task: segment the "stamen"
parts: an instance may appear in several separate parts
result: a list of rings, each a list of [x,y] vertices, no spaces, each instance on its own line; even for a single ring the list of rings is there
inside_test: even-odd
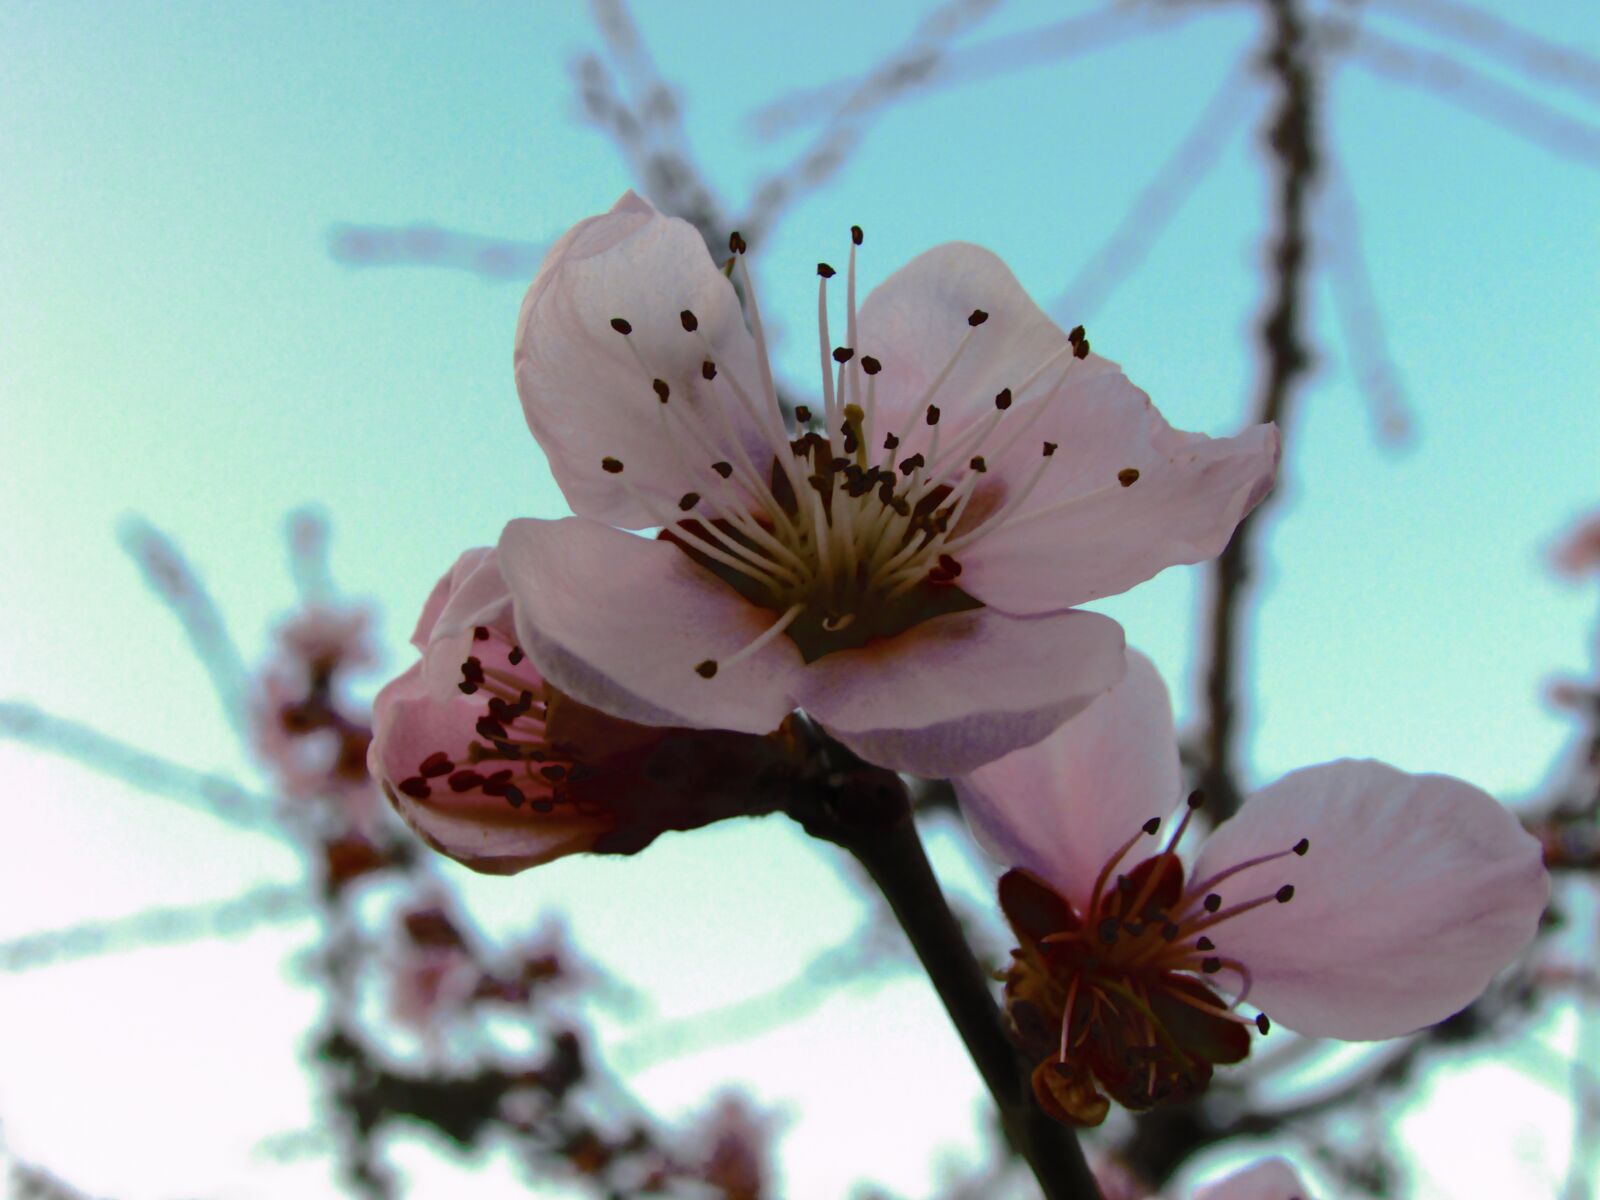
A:
[[[716,675],[720,665],[733,666],[747,657],[755,653],[784,631],[788,626],[806,608],[802,602],[793,605],[768,628],[738,651],[720,663],[716,660],[708,659],[696,665],[695,670],[703,678],[710,679]]]

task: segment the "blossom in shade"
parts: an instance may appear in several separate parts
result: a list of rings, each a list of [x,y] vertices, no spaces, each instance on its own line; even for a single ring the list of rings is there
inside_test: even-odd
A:
[[[1247,797],[1237,814],[1216,827],[1188,863],[1176,851],[1201,798],[1192,794],[1172,835],[1160,844],[1161,818],[1181,792],[1170,700],[1152,664],[1131,651],[1124,681],[1049,738],[957,780],[957,790],[976,837],[1011,869],[1000,880],[1000,902],[1021,944],[1006,975],[1006,1000],[1014,1031],[1037,1065],[1033,1078],[1037,1098],[1057,1119],[1095,1125],[1114,1100],[1132,1109],[1190,1096],[1207,1086],[1214,1065],[1238,1062],[1249,1053],[1251,1025],[1265,1033],[1273,1020],[1307,1035],[1360,1041],[1394,1037],[1441,1020],[1468,1004],[1532,938],[1550,885],[1537,841],[1493,798],[1463,781],[1440,775],[1411,775],[1374,761],[1344,760],[1297,771]],[[1259,1011],[1252,1019],[1237,1011],[1246,1001]]]
[[[620,720],[578,703],[548,684],[518,643],[510,596],[492,547],[466,551],[432,590],[412,638],[423,658],[383,688],[374,702],[374,732],[367,765],[398,812],[426,843],[478,871],[505,875],[575,852],[632,853],[665,830],[693,828],[750,805],[751,780],[770,757],[764,740],[736,734],[647,727]]]
[[[577,698],[631,721],[766,733],[797,707],[868,761],[931,777],[969,769],[1042,737],[1121,677],[1123,638],[1115,621],[1073,607],[1127,589],[1170,565],[1212,557],[1274,480],[1279,441],[1271,425],[1219,440],[1174,430],[1113,363],[1092,353],[1082,328],[1064,333],[1035,305],[998,257],[970,244],[946,244],[917,257],[857,304],[857,228],[845,271],[818,264],[819,401],[785,416],[774,385],[759,307],[738,234],[728,264],[718,267],[693,228],[627,193],[610,212],[579,223],[552,248],[524,300],[516,341],[515,376],[527,421],[575,515],[564,520],[513,520],[501,535],[501,560],[518,605],[520,641],[546,678]],[[830,324],[829,291],[843,286],[843,320]],[[626,531],[659,528],[655,540]]]

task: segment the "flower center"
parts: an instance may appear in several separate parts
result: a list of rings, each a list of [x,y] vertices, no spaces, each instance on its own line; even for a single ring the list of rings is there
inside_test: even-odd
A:
[[[1036,1094],[1051,1114],[1076,1124],[1098,1124],[1109,1107],[1102,1090],[1127,1108],[1142,1109],[1162,1101],[1186,1099],[1205,1089],[1215,1064],[1238,1062],[1249,1053],[1248,1025],[1266,1033],[1271,1024],[1263,1013],[1250,1020],[1234,1011],[1248,996],[1251,975],[1244,963],[1219,951],[1211,935],[1232,918],[1267,904],[1290,902],[1295,891],[1291,885],[1226,906],[1216,887],[1243,872],[1310,848],[1305,838],[1287,850],[1242,862],[1201,881],[1186,882],[1184,866],[1173,851],[1200,799],[1196,793],[1166,849],[1120,874],[1115,870],[1142,837],[1155,834],[1160,821],[1152,818],[1100,871],[1086,909],[1081,911],[1027,872],[1011,871],[1001,882],[1001,903],[1022,944],[1006,974],[1008,1011],[1028,1050],[1041,1056],[1033,1077]],[[1222,999],[1208,979],[1223,971],[1239,980],[1238,996],[1230,1003]]]
[[[1073,330],[1066,346],[1021,381],[1016,397],[1042,384],[1042,399],[1007,420],[1014,396],[1009,386],[994,397],[994,410],[945,439],[937,400],[990,317],[974,307],[953,353],[894,429],[875,403],[879,360],[857,352],[856,255],[862,232],[853,226],[847,282],[846,344],[834,345],[829,328],[827,287],[835,269],[819,263],[818,325],[822,412],[796,407],[794,430],[787,427],[773,381],[759,308],[737,233],[728,269],[744,290],[760,379],[742,381],[728,364],[718,362],[692,311],[679,314],[683,330],[702,341],[701,378],[713,397],[704,407],[682,402],[629,339],[627,344],[660,403],[661,447],[705,485],[680,497],[676,513],[656,512],[663,536],[752,603],[778,614],[769,628],[730,659],[701,661],[695,670],[706,679],[783,633],[797,645],[806,661],[895,635],[933,617],[983,606],[960,586],[962,552],[1011,521],[1046,470],[1057,445],[1044,441],[1038,466],[1019,480],[998,480],[987,465],[1022,440],[1056,394],[1063,375],[1090,352],[1082,327]],[[755,453],[737,435],[728,414],[742,409],[766,444]],[[628,481],[623,461],[609,456],[601,464],[648,512],[656,509]],[[1108,485],[1128,487],[1139,475],[1130,468]],[[610,325],[627,340],[633,325],[619,316]]]

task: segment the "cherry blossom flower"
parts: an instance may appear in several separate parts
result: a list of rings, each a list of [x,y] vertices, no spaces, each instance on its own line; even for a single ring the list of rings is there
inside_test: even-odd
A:
[[[1271,1158],[1229,1175],[1216,1182],[1198,1189],[1194,1194],[1194,1200],[1314,1200],[1313,1195],[1290,1165],[1280,1158]]]
[[[1271,1018],[1306,1035],[1366,1041],[1394,1037],[1443,1019],[1468,1004],[1532,937],[1550,890],[1538,843],[1490,796],[1463,781],[1440,775],[1410,775],[1378,762],[1346,760],[1300,770],[1255,793],[1206,839],[1188,866],[1175,851],[1200,798],[1192,795],[1164,848],[1143,850],[1181,790],[1172,715],[1165,687],[1147,658],[1131,651],[1123,683],[1043,742],[1010,755],[956,782],[976,837],[1011,869],[1000,880],[1000,902],[1020,942],[1005,980],[1008,1011],[1018,1038],[1039,1063],[1032,1080],[1039,1100],[1057,1119],[1096,1125],[1113,1099],[1132,1109],[1193,1095],[1207,1085],[1214,1065],[1238,1062],[1250,1052],[1249,1025],[1266,1032]],[[1252,1020],[1236,1010],[1247,1000],[1262,1012]]]
[[[744,735],[646,727],[614,718],[578,703],[548,684],[518,644],[511,599],[492,547],[465,551],[428,597],[412,639],[423,657],[381,690],[374,703],[374,732],[367,765],[398,812],[427,844],[478,871],[506,875],[574,852],[633,853],[666,829],[688,829],[750,808],[750,779],[768,760],[764,741]]]
[[[550,251],[522,306],[514,364],[525,415],[575,515],[564,520],[513,520],[500,539],[502,562],[518,604],[520,642],[549,680],[583,701],[630,721],[766,733],[797,707],[868,761],[929,777],[964,771],[1042,737],[1121,677],[1123,640],[1116,623],[1073,606],[1125,590],[1168,566],[1214,556],[1274,480],[1279,441],[1271,425],[1220,440],[1174,430],[1112,362],[1093,354],[1081,328],[1065,334],[1036,306],[998,257],[976,246],[949,243],[919,256],[856,305],[858,228],[852,230],[840,337],[829,323],[830,265],[818,264],[820,404],[798,408],[791,428],[778,401],[759,308],[738,234],[726,269],[715,265],[695,229],[627,193],[610,212],[578,223]],[[654,540],[625,531],[660,528]]]
[[[1594,513],[1577,520],[1551,548],[1550,561],[1557,573],[1571,580],[1581,580],[1592,574],[1600,574],[1600,513]]]

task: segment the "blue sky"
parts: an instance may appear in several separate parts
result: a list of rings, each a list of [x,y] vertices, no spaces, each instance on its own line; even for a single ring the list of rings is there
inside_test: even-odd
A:
[[[327,253],[338,224],[433,222],[490,236],[545,242],[634,183],[614,146],[578,121],[569,63],[598,40],[580,5],[230,6],[128,3],[0,9],[0,395],[9,571],[0,574],[0,694],[63,712],[206,770],[244,766],[196,665],[116,544],[117,521],[137,511],[172,533],[201,564],[247,648],[292,599],[278,540],[285,512],[310,501],[332,517],[338,578],[382,607],[394,663],[420,597],[461,548],[494,540],[506,518],[565,511],[516,403],[509,358],[521,284],[426,268],[351,269]],[[1403,450],[1376,442],[1322,282],[1311,315],[1320,364],[1294,427],[1253,645],[1252,774],[1260,778],[1347,753],[1461,775],[1511,799],[1536,787],[1567,731],[1539,697],[1549,674],[1582,668],[1593,598],[1549,579],[1542,548],[1574,514],[1600,504],[1597,174],[1446,102],[1343,65],[1325,92],[1324,131],[1360,207],[1363,247],[1418,431]],[[1059,64],[1040,63],[923,95],[884,114],[831,186],[804,199],[754,254],[766,313],[781,327],[780,370],[808,388],[813,269],[860,222],[869,285],[930,244],[958,237],[994,248],[1042,302],[1060,295],[1260,31],[1243,6],[1201,15]],[[10,981],[0,1032],[0,1115],[13,1142],[117,1195],[254,1195],[251,1138],[305,1120],[292,1053],[310,1002],[283,977],[293,933],[60,969]],[[860,909],[822,855],[771,823],[669,841],[634,863],[568,862],[522,880],[469,885],[486,920],[564,904],[589,949],[653,990],[664,1014],[759,990],[850,927]],[[646,1071],[640,1087],[671,1110],[736,1075],[797,1106],[785,1166],[825,1196],[865,1169],[912,1192],[936,1141],[972,1145],[973,1084],[930,1001],[908,983],[838,1000],[793,1031]],[[1239,426],[1251,394],[1265,184],[1255,145],[1263,100],[1258,87],[1219,159],[1136,270],[1087,321],[1097,350],[1119,361],[1176,425],[1221,434]],[[143,800],[82,770],[0,742],[15,855],[0,871],[0,934],[220,895],[297,870],[284,849]],[[751,111],[795,89],[852,78],[908,34],[923,6],[818,4],[795,9],[684,3],[640,6],[639,22],[666,78],[682,87],[691,144],[732,207],[804,142],[805,130],[768,144],[751,136]],[[1105,606],[1160,663],[1184,707],[1199,573],[1179,569]],[[850,1070],[864,1052],[928,1079],[924,1132],[877,1165],[846,1153],[852,1126],[892,1099]],[[1600,53],[1600,27],[1581,0],[1548,1],[1516,18],[1554,40]],[[1055,20],[1062,5],[1005,5],[966,44]],[[800,1058],[822,1083],[787,1092],[762,1065]],[[752,917],[733,923],[704,880],[731,876]],[[1442,49],[1443,43],[1371,4],[1384,29]],[[260,1077],[247,1102],[183,1105]],[[210,1064],[241,1047],[257,1057],[220,1082]],[[174,1080],[170,1110],[138,1100],[164,1074]],[[1574,96],[1549,87],[1538,94],[1570,114],[1595,116]]]

